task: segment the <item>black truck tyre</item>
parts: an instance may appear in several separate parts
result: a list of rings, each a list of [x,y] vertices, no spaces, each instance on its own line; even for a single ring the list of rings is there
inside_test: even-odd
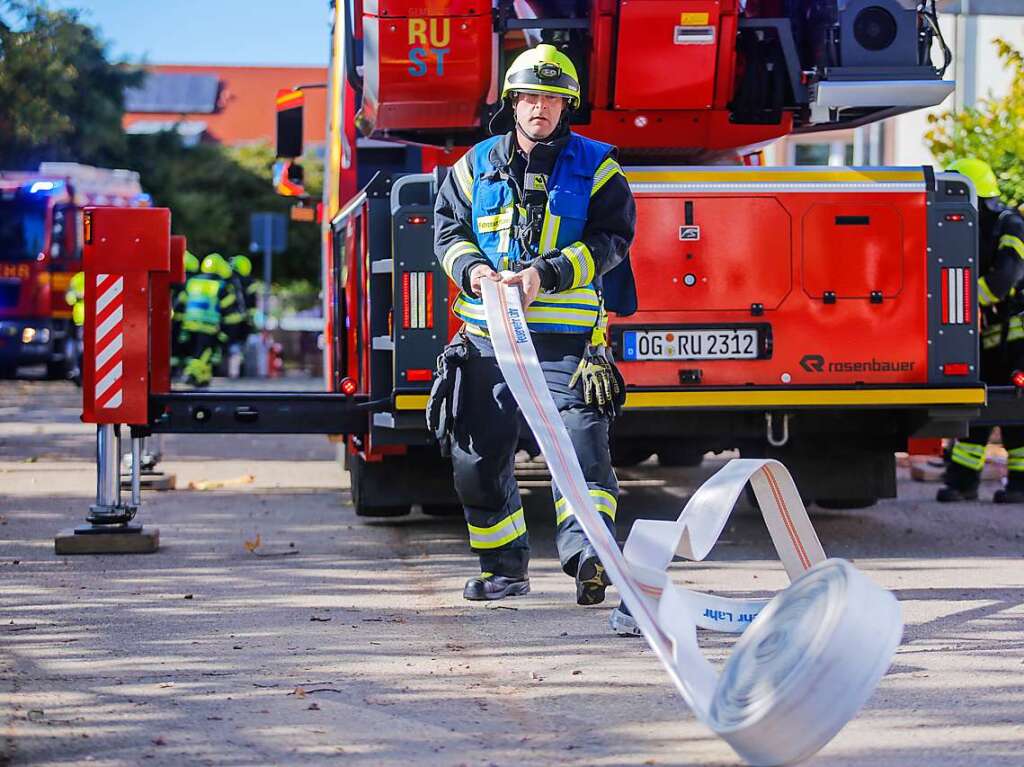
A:
[[[853,509],[866,508],[875,504],[879,498],[896,497],[895,450],[890,451],[883,445],[869,445],[851,438],[832,440],[795,435],[785,446],[775,447],[762,443],[741,445],[741,455],[746,458],[773,458],[784,464],[793,476],[805,504],[814,503],[822,509]]]
[[[46,363],[46,377],[50,380],[71,380],[76,376],[78,366],[77,353],[77,346],[75,338],[70,335],[66,336],[58,342],[58,353],[56,358]]]
[[[705,451],[701,447],[683,442],[673,442],[659,446],[657,450],[658,462],[662,467],[696,467],[702,464]]]
[[[613,436],[610,441],[610,450],[612,465],[616,467],[631,467],[642,463],[652,456],[654,452],[653,448],[648,446],[644,441],[628,439],[618,439]]]
[[[460,514],[461,510],[454,488],[450,461],[441,457],[436,447],[424,447],[410,446],[406,455],[385,455],[381,461],[367,461],[359,455],[346,454],[345,463],[350,473],[352,501],[358,517],[395,517],[409,514],[414,504],[420,504],[426,514],[439,515]]]

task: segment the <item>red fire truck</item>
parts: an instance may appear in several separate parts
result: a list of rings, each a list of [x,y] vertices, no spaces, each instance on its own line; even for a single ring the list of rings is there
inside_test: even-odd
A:
[[[695,463],[709,449],[778,457],[792,469],[805,496],[822,504],[858,505],[895,494],[894,454],[913,436],[956,434],[986,398],[977,373],[975,208],[969,183],[929,168],[744,168],[738,159],[784,135],[852,127],[943,101],[954,86],[942,76],[950,59],[931,3],[912,0],[562,0],[437,0],[349,0],[334,7],[323,231],[329,389],[369,402],[366,428],[345,435],[345,455],[358,514],[400,515],[419,502],[430,513],[453,503],[450,474],[429,442],[422,417],[434,359],[457,326],[449,311],[454,291],[432,253],[432,205],[440,178],[468,146],[484,137],[498,105],[503,71],[518,52],[540,41],[552,42],[577,63],[585,99],[571,120],[574,131],[615,144],[638,203],[638,233],[630,255],[640,302],[636,314],[611,319],[611,339],[629,390],[624,413],[614,424],[613,449],[620,465],[656,455],[666,464]],[[279,156],[296,157],[301,98],[285,93],[279,100]]]
[[[455,291],[433,254],[433,203],[442,176],[468,146],[487,135],[505,69],[517,53],[543,40],[562,48],[578,66],[584,98],[571,120],[575,131],[615,144],[638,205],[638,231],[630,255],[640,306],[631,316],[612,316],[610,337],[628,387],[625,409],[613,426],[613,450],[620,465],[657,454],[663,463],[695,463],[708,450],[777,457],[792,470],[805,497],[822,505],[863,505],[896,494],[894,455],[911,437],[960,435],[987,403],[978,374],[976,198],[967,179],[928,168],[746,168],[739,158],[784,135],[856,126],[942,101],[954,87],[942,77],[949,60],[931,0],[464,0],[344,0],[334,3],[322,226],[327,363],[325,393],[172,392],[158,369],[157,339],[125,331],[123,357],[140,373],[115,377],[89,290],[110,290],[119,271],[135,281],[136,271],[178,269],[167,253],[167,217],[137,216],[141,233],[152,219],[151,261],[135,261],[123,216],[96,214],[96,230],[109,233],[87,244],[85,402],[88,422],[132,425],[133,438],[161,432],[341,434],[357,514],[394,517],[419,504],[427,514],[456,509],[450,471],[425,429],[424,410],[436,356],[458,327],[450,311]],[[301,197],[301,90],[278,96],[278,150],[289,195]],[[125,308],[126,324],[146,322],[142,309]]]
[[[125,170],[108,170],[71,163],[43,163],[37,171],[0,171],[0,377],[12,377],[19,366],[45,364],[49,378],[65,378],[71,373],[77,357],[75,332],[65,294],[72,276],[82,268],[82,210],[86,205],[142,206],[149,204],[149,197],[142,192],[137,173]]]

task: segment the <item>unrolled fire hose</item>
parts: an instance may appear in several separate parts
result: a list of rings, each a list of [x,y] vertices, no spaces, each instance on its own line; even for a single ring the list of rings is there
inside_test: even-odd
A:
[[[676,521],[636,520],[622,553],[594,506],[569,437],[546,384],[527,326],[518,287],[482,280],[486,319],[500,369],[538,442],[554,480],[581,525],[642,632],[682,696],[698,718],[752,765],[785,765],[808,759],[830,741],[866,702],[889,667],[902,634],[901,608],[892,593],[878,586],[846,560],[826,558],[789,472],[776,460],[733,459],[695,492]],[[791,585],[769,600],[725,598],[687,590],[673,584],[666,570],[676,554],[690,560],[703,560],[720,535],[737,499],[749,481]],[[741,634],[720,676],[698,648],[696,627]]]

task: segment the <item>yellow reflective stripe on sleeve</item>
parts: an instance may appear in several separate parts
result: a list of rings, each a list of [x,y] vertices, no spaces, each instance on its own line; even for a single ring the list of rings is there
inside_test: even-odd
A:
[[[446,251],[442,260],[442,266],[447,275],[453,279],[452,270],[457,259],[462,256],[468,254],[483,255],[478,247],[474,244],[464,240],[460,240],[452,244]]]
[[[596,271],[593,257],[588,247],[582,241],[576,241],[562,250],[572,264],[574,277],[572,287],[576,288],[588,285],[593,281]]]
[[[483,304],[470,301],[461,293],[457,298],[453,309],[462,317],[467,317],[472,319],[485,321],[485,316]]]
[[[599,166],[595,174],[590,197],[593,197],[612,178],[617,174],[622,174],[621,167],[613,158],[609,157]]]
[[[983,306],[988,306],[999,302],[999,300],[991,290],[987,284],[986,278],[983,277],[978,280],[979,304]]]
[[[478,527],[467,523],[471,547],[478,549],[489,549],[500,548],[526,533],[526,524],[523,509],[521,508],[515,512],[499,522],[495,525],[488,527]]]
[[[983,468],[985,461],[985,446],[973,443],[961,442],[957,442],[954,446],[951,455],[952,462],[974,471],[979,471]]]
[[[463,155],[455,164],[452,169],[455,175],[457,183],[467,201],[472,205],[473,197],[473,176],[468,163],[468,155]]]
[[[617,507],[617,500],[613,494],[597,488],[593,488],[588,491],[594,501],[596,507],[599,512],[604,514],[614,521],[616,517]],[[563,496],[557,500],[555,505],[556,513],[556,525],[559,525],[571,516],[573,516],[573,512],[572,508]]]
[[[555,248],[557,242],[560,225],[560,217],[550,213],[550,211],[546,211],[543,222],[539,246],[539,252],[542,255]]]
[[[1024,447],[1018,447],[1008,451],[1008,459],[1007,466],[1009,471],[1024,471]]]
[[[1024,241],[1013,235],[1003,235],[998,242],[998,248],[1010,248],[1014,250],[1020,258],[1024,259]]]

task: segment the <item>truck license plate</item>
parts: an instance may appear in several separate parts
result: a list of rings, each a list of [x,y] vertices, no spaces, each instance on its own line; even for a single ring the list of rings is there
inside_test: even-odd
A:
[[[726,328],[680,328],[676,329],[627,331],[623,333],[623,360],[678,360],[701,359],[757,359],[759,347],[758,331],[754,329]]]

